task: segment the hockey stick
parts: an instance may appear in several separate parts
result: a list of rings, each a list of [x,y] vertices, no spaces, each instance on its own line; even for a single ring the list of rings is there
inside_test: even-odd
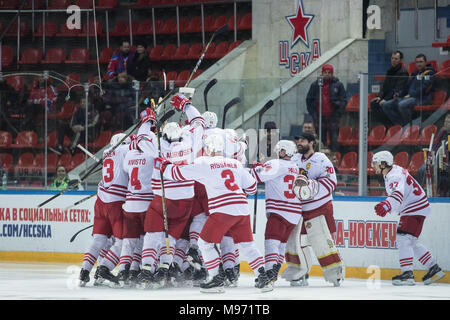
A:
[[[63,211],[65,211],[84,202],[97,195],[97,191],[96,193],[94,193],[80,200],[79,200],[71,205],[63,209]]]
[[[89,157],[97,162],[100,162],[100,159],[99,159],[93,154],[86,149],[82,146],[79,144],[77,144],[77,147],[87,154]]]
[[[207,97],[208,93],[213,86],[217,83],[217,79],[214,78],[207,84],[204,90],[204,95],[205,111],[209,111],[208,108]]]
[[[432,197],[433,191],[432,180],[432,176],[431,172],[432,168],[432,158],[433,156],[432,152],[432,148],[434,137],[434,133],[433,133],[430,140],[429,147],[428,149],[423,149],[424,153],[426,173],[426,192],[428,197]]]
[[[82,229],[77,232],[71,237],[70,242],[73,242],[78,235],[79,234],[84,231],[88,229],[93,227],[93,225],[91,225]]]
[[[241,102],[241,100],[239,97],[235,97],[227,103],[224,107],[222,121],[222,129],[225,129],[225,125],[226,115],[229,109],[233,106]]]
[[[259,152],[259,131],[261,128],[261,123],[262,117],[265,112],[272,107],[274,103],[273,100],[269,100],[258,113],[258,120],[257,141],[257,152],[256,157],[258,162],[260,161]],[[256,233],[257,209],[258,187],[258,186],[257,186],[255,195],[254,196],[254,205],[253,226],[253,231],[254,235]]]
[[[80,179],[79,181],[71,183],[64,189],[38,205],[38,207],[41,207],[48,203],[52,201],[66,192],[72,189],[80,183],[81,183],[94,172],[95,169],[101,164],[103,164],[103,158],[102,160],[93,165]],[[127,134],[106,154],[105,158],[109,156],[116,148],[122,144],[125,140],[141,123],[139,120],[131,129],[128,134]],[[160,119],[161,123],[162,123],[172,116],[175,112],[172,110],[167,113]],[[172,91],[164,97],[163,101],[167,98]]]

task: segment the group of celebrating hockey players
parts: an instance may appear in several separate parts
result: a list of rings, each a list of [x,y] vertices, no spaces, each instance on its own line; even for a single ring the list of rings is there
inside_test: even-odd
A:
[[[85,286],[90,280],[91,271],[97,262],[94,285],[107,285],[118,288],[131,287],[142,289],[156,289],[173,286],[196,285],[203,292],[223,292],[225,286],[236,286],[240,273],[240,259],[245,258],[255,275],[255,286],[264,292],[272,290],[283,263],[287,261],[287,267],[281,276],[293,286],[307,285],[308,274],[311,270],[313,253],[322,268],[325,280],[339,287],[345,276],[345,266],[332,238],[336,229],[333,215],[332,194],[338,182],[332,163],[322,152],[314,152],[315,135],[303,132],[296,146],[293,141],[279,140],[275,147],[277,158],[263,163],[253,163],[248,169],[245,154],[247,142],[238,136],[234,130],[217,128],[217,114],[207,111],[202,115],[183,94],[177,94],[169,101],[173,107],[186,115],[188,125],[182,126],[175,122],[169,122],[159,130],[153,109],[148,108],[141,113],[141,124],[136,135],[117,134],[111,138],[111,147],[104,151],[102,176],[94,209],[95,213],[92,243],[85,253],[79,278],[80,286]],[[413,256],[430,269],[424,279],[425,283],[432,283],[444,275],[435,260],[424,246],[417,242],[425,218],[430,212],[428,201],[423,191],[403,169],[394,164],[387,151],[374,154],[373,164],[379,174],[384,174],[386,181],[387,199],[376,206],[376,214],[383,216],[390,212],[399,212],[401,216],[397,238],[403,274],[393,279],[393,284],[411,284]],[[253,240],[247,196],[257,193],[257,183],[265,183],[266,220],[264,254],[259,251]],[[115,275],[111,272],[117,267],[119,272]]]

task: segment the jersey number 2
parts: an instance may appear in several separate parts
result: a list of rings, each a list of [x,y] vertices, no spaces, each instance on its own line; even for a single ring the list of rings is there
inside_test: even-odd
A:
[[[227,180],[224,181],[224,183],[226,188],[231,191],[235,191],[240,188],[239,187],[239,186],[234,183],[235,182],[235,178],[233,172],[230,170],[223,170],[221,174],[221,177]]]

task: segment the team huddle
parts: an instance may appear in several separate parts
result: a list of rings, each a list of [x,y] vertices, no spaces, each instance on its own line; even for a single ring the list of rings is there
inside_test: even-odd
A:
[[[90,273],[96,262],[97,267],[94,277],[94,285],[106,285],[117,288],[130,287],[141,289],[157,289],[174,286],[199,286],[201,292],[224,292],[224,286],[238,286],[241,256],[248,263],[255,275],[255,287],[264,292],[272,290],[284,261],[288,264],[281,276],[293,286],[306,286],[314,255],[323,271],[324,279],[338,287],[345,278],[345,266],[333,240],[333,234],[336,230],[333,214],[332,195],[338,181],[332,164],[323,153],[314,152],[314,135],[302,133],[297,146],[293,141],[281,140],[274,146],[278,158],[263,163],[254,163],[248,169],[246,156],[247,142],[238,136],[234,130],[217,128],[217,114],[210,112],[200,113],[184,95],[176,94],[169,103],[176,109],[185,113],[189,123],[183,127],[173,121],[168,123],[158,132],[156,117],[152,109],[148,108],[141,113],[141,124],[136,135],[119,134],[112,137],[110,148],[104,151],[102,177],[98,189],[91,246],[85,253],[79,278],[80,287],[90,282]],[[258,183],[265,183],[266,222],[263,254],[254,243],[247,197],[256,193]],[[380,216],[392,210],[399,212],[404,209],[406,196],[398,189],[393,191],[386,186],[389,198],[375,207]],[[411,259],[416,252],[418,233],[411,235],[409,228],[415,224],[409,222],[404,228],[402,247],[401,263]],[[430,270],[426,280],[439,276],[441,271],[427,250],[422,246],[427,255],[419,249]],[[115,275],[111,271],[117,267],[119,272]],[[383,157],[378,163],[387,164]]]

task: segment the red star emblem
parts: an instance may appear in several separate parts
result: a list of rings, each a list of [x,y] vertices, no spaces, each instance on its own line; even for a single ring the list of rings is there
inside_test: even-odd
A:
[[[296,15],[285,16],[293,30],[293,35],[291,45],[291,49],[300,39],[305,45],[305,46],[309,48],[307,29],[314,17],[314,15],[304,13],[303,5],[302,0],[300,0],[299,3]]]

